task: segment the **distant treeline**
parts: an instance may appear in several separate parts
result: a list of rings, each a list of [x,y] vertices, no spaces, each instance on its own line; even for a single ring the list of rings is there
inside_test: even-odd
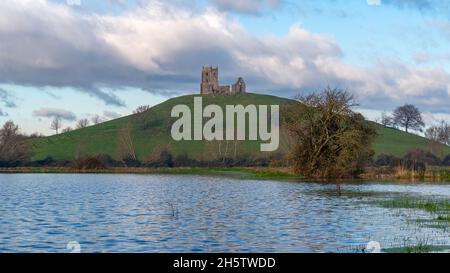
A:
[[[377,158],[373,160],[371,165],[377,167],[391,167],[393,168],[398,167],[402,167],[409,170],[414,171],[425,171],[427,168],[427,166],[443,166],[450,167],[450,154],[445,157],[441,159],[429,151],[425,151],[420,149],[416,149],[409,152],[403,157],[401,158],[390,155],[381,154]]]
[[[98,170],[119,167],[127,167],[134,168],[138,167],[149,168],[165,168],[188,167],[289,167],[291,163],[288,163],[283,155],[277,155],[267,158],[227,158],[212,160],[198,160],[190,157],[186,154],[174,156],[168,150],[164,149],[150,159],[142,161],[130,158],[127,159],[117,160],[108,155],[84,156],[71,161],[67,160],[55,160],[50,157],[43,160],[35,161],[0,161],[0,168],[31,167],[58,167],[71,168],[75,170]],[[441,159],[430,152],[418,149],[409,152],[403,157],[382,154],[371,159],[367,166],[372,167],[385,167],[395,169],[399,167],[406,170],[418,172],[425,172],[429,166],[441,166],[450,167],[450,154],[443,159]]]
[[[50,157],[36,161],[0,161],[0,167],[4,168],[25,167],[69,167],[78,170],[90,170],[120,167],[144,167],[148,168],[197,167],[268,167],[272,165],[282,166],[283,156],[279,155],[275,155],[271,157],[257,158],[226,158],[210,160],[198,160],[190,157],[186,154],[174,156],[167,150],[162,150],[158,155],[146,160],[141,161],[133,158],[126,158],[117,160],[108,155],[83,156],[71,161],[67,160],[56,160]]]

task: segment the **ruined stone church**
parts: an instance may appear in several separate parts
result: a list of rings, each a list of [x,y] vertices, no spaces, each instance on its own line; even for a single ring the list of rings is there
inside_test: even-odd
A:
[[[246,93],[246,86],[245,82],[243,78],[239,77],[236,83],[230,86],[231,85],[219,86],[219,74],[218,67],[202,67],[202,74],[200,90],[201,95],[229,95],[239,93]]]

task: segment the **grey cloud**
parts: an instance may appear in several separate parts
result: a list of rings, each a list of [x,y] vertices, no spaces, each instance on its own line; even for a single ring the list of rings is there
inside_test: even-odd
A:
[[[5,114],[1,108],[0,111],[0,117],[4,117],[8,116],[6,112]]]
[[[111,92],[102,91],[102,90],[96,87],[90,87],[85,88],[81,88],[81,90],[85,92],[94,97],[96,97],[104,101],[107,105],[124,106],[125,106],[125,102],[121,99]]]
[[[220,65],[222,79],[230,81],[241,75],[249,79],[255,89],[283,87],[291,83],[279,82],[272,72],[277,72],[269,60],[274,59],[281,70],[285,68],[283,62],[290,63],[294,57],[305,64],[305,70],[300,77],[305,81],[311,82],[317,73],[317,66],[311,61],[322,56],[337,56],[341,54],[339,47],[327,38],[294,29],[292,35],[284,39],[276,39],[268,41],[261,40],[248,33],[239,25],[229,22],[226,16],[212,12],[202,13],[198,15],[188,14],[173,7],[153,6],[136,10],[131,17],[89,16],[80,17],[68,10],[61,12],[61,7],[37,1],[30,8],[18,7],[5,0],[0,3],[0,11],[11,25],[4,27],[0,26],[0,40],[4,41],[0,46],[0,82],[10,82],[21,85],[65,87],[69,86],[103,100],[107,104],[119,106],[124,104],[113,92],[104,91],[123,87],[137,87],[150,92],[172,94],[176,91],[185,93],[196,91],[198,87],[199,68],[203,65]],[[54,19],[42,21],[43,17]],[[161,24],[167,25],[165,29],[161,29]],[[210,23],[219,23],[215,28]]]
[[[0,102],[4,104],[5,107],[10,108],[14,108],[16,107],[16,103],[14,102],[12,97],[9,92],[1,88],[0,89]]]
[[[0,82],[6,82],[20,85],[65,87],[70,86],[103,100],[109,105],[124,106],[123,102],[112,94],[101,90],[98,86],[124,86],[133,81],[142,84],[145,80],[146,74],[128,66],[120,56],[93,32],[96,22],[77,15],[61,7],[41,1],[30,2],[26,5],[18,5],[14,2],[3,0],[0,4],[0,14],[4,19],[0,24]],[[47,20],[42,18],[52,18]]]
[[[381,0],[382,4],[386,4],[401,8],[405,8],[414,9],[418,10],[422,12],[428,12],[441,13],[447,15],[450,10],[450,2],[447,0]]]
[[[295,24],[284,37],[259,38],[246,31],[240,24],[214,9],[194,13],[166,4],[159,3],[140,7],[124,15],[112,16],[102,15],[80,16],[66,8],[43,1],[33,1],[26,5],[18,7],[10,1],[0,1],[0,12],[0,35],[0,82],[37,86],[73,87],[85,93],[100,99],[111,105],[120,106],[125,104],[113,91],[125,87],[134,87],[158,94],[189,93],[198,92],[201,65],[219,65],[221,82],[230,83],[241,75],[247,80],[249,91],[270,93],[283,96],[292,96],[296,93],[320,90],[328,85],[347,89],[360,97],[366,108],[371,106],[384,108],[388,104],[402,104],[407,100],[418,103],[428,108],[450,109],[450,74],[436,67],[416,68],[390,62],[373,64],[367,67],[345,64],[342,59],[343,52],[335,40],[325,35],[312,33]]]
[[[111,111],[104,111],[103,114],[103,116],[109,119],[116,119],[121,117],[121,114]]]
[[[208,62],[219,63],[230,62],[222,53],[222,48],[214,49],[214,44],[208,44],[208,32],[203,39],[208,48],[198,48],[197,29],[191,28],[189,33],[182,35],[181,47],[172,41],[166,46],[169,52],[141,58],[136,57],[145,66],[136,65],[130,56],[124,56],[121,48],[144,42],[145,46],[162,46],[157,37],[174,31],[170,29],[157,33],[150,31],[144,35],[131,31],[130,35],[136,34],[139,40],[126,36],[130,22],[129,17],[119,18],[99,14],[81,16],[65,7],[42,1],[34,1],[22,6],[10,1],[0,1],[0,15],[3,19],[0,23],[0,82],[39,87],[72,87],[79,91],[99,99],[112,106],[125,106],[125,102],[109,90],[131,87],[136,87],[150,92],[161,93],[173,93],[172,89],[188,91],[197,85],[193,70]],[[143,21],[143,26],[149,23],[160,29],[157,18],[152,20],[147,12],[154,12],[143,2],[136,12],[136,16]],[[167,19],[178,16],[173,11],[162,8],[158,12],[166,12]],[[124,32],[117,33],[122,37],[112,37],[123,28]],[[118,45],[114,43],[118,38],[122,39]],[[152,62],[155,67],[147,67]],[[47,21],[42,18],[52,18]],[[177,50],[170,51],[175,46]],[[165,81],[170,78],[174,81]],[[148,48],[149,53],[153,50]]]
[[[76,120],[76,118],[75,114],[69,111],[63,109],[49,108],[41,108],[41,109],[33,111],[33,116],[37,117],[54,118],[58,118],[70,121],[72,121]]]
[[[221,10],[225,11],[229,11],[233,12],[251,14],[259,14],[266,11],[280,8],[281,4],[281,0],[241,0],[237,1],[233,0],[211,0],[212,4]]]
[[[138,61],[144,63],[144,67],[137,65],[117,47],[130,45],[143,42],[148,46],[162,46],[156,38],[165,33],[145,33],[143,38],[139,33],[135,33],[140,40],[127,39],[126,34],[129,30],[125,27],[130,23],[126,17],[123,22],[118,18],[103,16],[79,16],[75,13],[58,5],[38,1],[23,5],[17,5],[13,2],[0,1],[0,14],[5,20],[0,23],[0,81],[20,85],[43,87],[47,86],[60,87],[71,87],[102,100],[107,104],[115,106],[124,106],[124,102],[112,92],[106,90],[119,89],[123,87],[135,87],[155,93],[173,93],[174,89],[188,92],[197,87],[197,69],[206,63],[220,63],[224,67],[231,67],[229,50],[211,43],[209,30],[192,27],[182,36],[182,46],[173,44],[178,49],[170,51],[173,45],[167,46],[169,52],[142,58]],[[137,12],[143,24],[151,24],[159,29],[157,18],[153,21],[141,12],[148,10],[143,8]],[[121,36],[112,39],[124,38],[120,45],[107,41],[121,27],[125,31],[117,34]],[[198,39],[197,30],[207,33],[203,39]],[[166,20],[173,15],[163,8],[161,12],[168,12]],[[199,47],[197,42],[204,42],[206,47]],[[145,67],[147,63],[154,63],[155,67]],[[41,18],[53,18],[45,21]],[[168,29],[167,34],[175,30]]]

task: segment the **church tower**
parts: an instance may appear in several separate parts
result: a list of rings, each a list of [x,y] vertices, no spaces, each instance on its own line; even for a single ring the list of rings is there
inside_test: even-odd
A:
[[[218,67],[208,66],[210,67],[202,67],[200,91],[201,95],[229,95],[239,93],[246,93],[246,84],[244,80],[240,77],[235,84],[231,85],[227,85],[219,86],[219,71]]]
[[[218,73],[218,67],[215,68],[211,67],[202,67],[201,89],[201,94],[204,95],[213,94],[217,92],[219,88]]]

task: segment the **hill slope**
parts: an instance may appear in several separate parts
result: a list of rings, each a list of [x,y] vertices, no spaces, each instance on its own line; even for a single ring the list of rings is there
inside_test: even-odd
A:
[[[423,137],[417,135],[404,132],[397,129],[390,128],[386,128],[380,125],[378,131],[378,136],[373,143],[373,147],[377,155],[382,154],[393,155],[398,157],[402,157],[409,151],[413,149],[429,150],[429,140]],[[450,154],[450,147],[446,146],[444,150],[444,155]]]
[[[124,140],[129,134],[139,160],[145,161],[163,148],[168,149],[174,156],[186,154],[193,158],[207,160],[217,158],[219,154],[231,156],[235,153],[245,157],[266,157],[271,153],[260,153],[259,148],[260,141],[246,141],[235,143],[230,141],[227,145],[225,141],[220,143],[216,141],[211,142],[205,141],[185,141],[177,142],[173,140],[170,134],[171,125],[176,120],[169,116],[174,105],[185,104],[193,108],[194,94],[170,99],[153,107],[148,112],[124,117],[97,125],[62,134],[40,139],[36,139],[33,143],[33,160],[40,160],[50,157],[56,160],[71,160],[80,155],[91,155],[106,154],[117,160],[124,145]],[[381,153],[402,156],[409,150],[416,148],[427,149],[429,141],[424,138],[394,129],[379,127],[379,135],[374,143],[374,148],[377,154]],[[227,104],[240,104],[244,105],[253,104],[269,105],[286,103],[291,100],[273,96],[247,93],[231,96],[209,97],[203,97],[203,105],[216,104],[223,106]],[[279,153],[285,153],[289,151],[289,144],[281,134]],[[450,154],[450,146],[446,152]]]
[[[219,153],[223,154],[227,148],[225,143],[202,141],[184,141],[178,142],[173,140],[170,133],[171,127],[175,119],[170,117],[171,111],[175,105],[184,104],[193,109],[194,95],[188,95],[170,99],[153,107],[149,111],[139,114],[124,117],[97,125],[62,134],[35,140],[33,144],[33,160],[41,160],[49,156],[56,160],[70,160],[79,155],[88,155],[107,154],[116,159],[120,157],[121,136],[128,127],[139,160],[145,160],[153,154],[163,148],[168,148],[173,155],[187,154],[191,157],[206,160],[214,158]],[[239,104],[246,105],[251,104],[260,105],[282,104],[290,100],[273,96],[247,93],[230,96],[203,97],[203,105],[214,104],[222,106]],[[238,143],[236,148],[240,156],[268,156],[259,152],[259,141],[244,141]],[[234,153],[234,143],[228,142],[228,155],[230,155],[232,145]]]

